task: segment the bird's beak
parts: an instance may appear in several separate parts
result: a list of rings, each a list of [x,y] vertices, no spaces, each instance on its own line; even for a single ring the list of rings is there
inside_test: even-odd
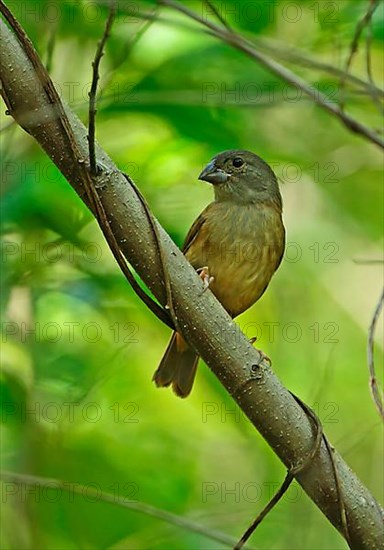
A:
[[[214,161],[211,161],[204,169],[200,174],[198,178],[200,180],[208,182],[212,184],[222,184],[228,182],[229,175],[224,170],[217,168]]]

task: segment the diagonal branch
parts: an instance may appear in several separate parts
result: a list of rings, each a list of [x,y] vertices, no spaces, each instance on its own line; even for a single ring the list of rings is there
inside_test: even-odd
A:
[[[253,58],[276,75],[295,87],[311,98],[317,105],[333,116],[337,118],[351,131],[362,136],[369,141],[384,149],[384,141],[378,133],[374,131],[343,111],[339,106],[330,102],[327,96],[315,89],[306,81],[287,68],[258,50],[252,42],[244,38],[240,35],[218,26],[202,17],[182,4],[173,0],[158,0],[159,4],[165,6],[182,13],[208,29],[208,33]]]
[[[26,49],[4,23],[0,21],[2,44],[0,51],[1,92],[12,115],[23,128],[36,139],[94,214],[98,215],[97,206],[91,197],[98,197],[114,237],[124,254],[162,305],[167,304],[167,292],[164,284],[162,264],[153,237],[153,228],[134,188],[118,170],[104,151],[96,143],[96,158],[104,171],[89,182],[89,172],[84,170],[84,161],[87,157],[87,131],[75,114],[58,99],[54,102],[48,88],[42,87],[38,74],[39,58],[33,49]],[[261,360],[260,354],[253,348],[209,290],[203,293],[203,285],[199,277],[160,225],[154,220],[169,275],[174,308],[170,316],[175,317],[191,346],[199,353],[261,434],[288,468],[300,463],[310,452],[314,444],[313,425],[301,407],[268,367]],[[342,496],[352,549],[380,549],[384,511],[335,450],[333,461],[324,439],[318,452],[306,469],[296,474],[296,478],[310,497],[338,530],[344,535],[344,523],[340,513],[339,492]],[[69,142],[63,118],[70,127],[76,147]],[[89,184],[94,186],[92,196],[86,191]],[[0,8],[3,13],[4,5],[0,0]],[[334,482],[337,469],[338,483]]]
[[[367,81],[341,69],[336,66],[320,61],[316,58],[310,56],[295,48],[290,47],[287,49],[287,44],[281,44],[277,41],[258,37],[253,39],[254,41],[253,45],[262,51],[278,59],[283,60],[301,66],[331,74],[339,78],[345,78],[346,81],[373,97],[382,98],[384,95],[384,90],[378,86],[368,78]],[[165,16],[155,11],[150,12],[137,9],[133,12],[131,5],[119,4],[119,11],[125,13],[129,16],[138,17],[150,24],[156,21],[171,26],[176,26],[192,33],[195,28],[180,21]],[[234,32],[224,17],[222,17],[218,8],[211,1],[201,0],[206,2],[212,13],[222,24],[226,28],[232,32]],[[106,0],[99,0],[99,3],[107,7],[110,3]]]
[[[384,94],[384,90],[378,87],[370,78],[366,81],[350,73],[340,69],[337,66],[326,63],[308,55],[299,50],[292,48],[287,49],[284,45],[270,40],[262,39],[258,39],[256,43],[257,47],[267,53],[281,60],[314,70],[324,72],[339,78],[344,78],[346,82],[358,88],[372,96],[372,97],[383,98]]]

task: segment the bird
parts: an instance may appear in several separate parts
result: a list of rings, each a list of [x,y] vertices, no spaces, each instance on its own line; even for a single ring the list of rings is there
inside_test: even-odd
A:
[[[285,230],[282,218],[283,205],[277,178],[270,166],[259,156],[249,150],[230,150],[219,153],[211,160],[197,178],[213,185],[214,199],[201,213],[192,225],[186,237],[182,250],[185,256],[201,276],[210,289],[233,319],[249,308],[260,299],[281,262],[285,247]],[[178,397],[186,397],[191,393],[199,357],[180,333],[174,331],[153,379],[157,387],[171,386]]]

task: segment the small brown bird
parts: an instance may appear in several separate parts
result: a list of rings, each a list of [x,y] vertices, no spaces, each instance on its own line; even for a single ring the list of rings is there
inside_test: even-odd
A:
[[[285,231],[282,219],[282,201],[276,176],[268,164],[255,154],[244,150],[230,150],[218,154],[199,175],[199,179],[213,184],[215,200],[204,209],[192,226],[187,235],[183,248],[183,252],[194,268],[201,271],[205,279],[209,273],[209,288],[233,318],[246,310],[262,296],[281,261],[285,246]],[[186,397],[191,391],[199,358],[179,333],[174,332],[160,364],[153,377],[157,386],[162,387],[172,385],[174,392],[181,397]]]

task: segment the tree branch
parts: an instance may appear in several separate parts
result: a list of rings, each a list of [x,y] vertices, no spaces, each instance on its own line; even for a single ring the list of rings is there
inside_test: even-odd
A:
[[[234,32],[229,32],[226,28],[222,28],[211,22],[205,19],[197,13],[191,10],[180,3],[173,0],[158,0],[159,4],[165,6],[182,13],[208,29],[208,33],[251,57],[267,68],[276,75],[297,88],[312,99],[318,106],[337,118],[351,131],[362,136],[369,141],[384,149],[384,141],[379,134],[344,112],[338,105],[332,104],[326,96],[314,88],[303,79],[290,70],[258,50],[253,43]]]
[[[366,81],[360,78],[333,65],[320,61],[314,57],[308,56],[301,51],[293,48],[288,48],[284,45],[270,40],[262,39],[258,39],[256,43],[257,47],[272,56],[284,61],[314,70],[324,72],[339,78],[344,78],[346,82],[356,87],[360,88],[373,97],[382,98],[384,95],[384,91],[380,88],[370,79]]]
[[[194,270],[159,224],[155,222],[170,282],[174,308],[170,313],[193,348],[199,353],[282,461],[289,468],[300,463],[313,447],[315,435],[310,421],[303,410],[270,369],[261,362],[260,354],[253,348],[209,290],[203,293],[203,284]],[[69,108],[52,102],[46,89],[42,87],[30,51],[25,51],[10,29],[0,20],[2,43],[0,51],[1,91],[10,112],[19,124],[34,137],[61,171],[82,199],[95,214],[95,205],[86,192],[84,161],[88,157],[86,128]],[[310,497],[340,532],[344,532],[334,468],[336,467],[350,533],[351,547],[361,550],[381,548],[384,512],[336,451],[333,462],[324,440],[319,451],[305,470],[298,473],[296,478]],[[96,144],[97,162],[105,169],[94,180],[95,190],[101,202],[111,229],[122,251],[163,306],[167,304],[167,292],[163,278],[162,263],[153,240],[153,230],[144,207],[137,194],[104,151]],[[61,119],[61,109],[67,117],[80,157],[74,154]],[[0,0],[0,7],[2,12],[5,4]]]

